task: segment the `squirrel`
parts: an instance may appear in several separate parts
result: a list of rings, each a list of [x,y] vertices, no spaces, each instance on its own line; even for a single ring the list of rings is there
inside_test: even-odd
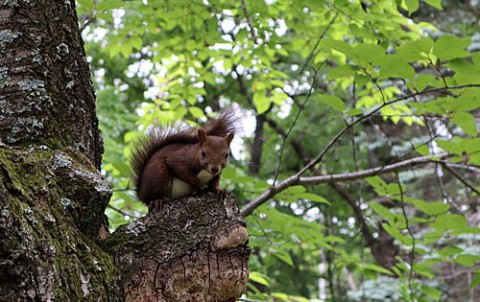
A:
[[[234,137],[237,119],[236,111],[231,108],[208,122],[202,128],[184,127],[177,125],[172,127],[156,128],[138,142],[133,151],[130,163],[133,170],[133,179],[138,198],[149,207],[149,212],[161,208],[164,202],[184,197],[202,189],[206,186],[209,191],[217,192],[221,191],[218,186],[222,170],[226,167],[228,160],[230,143]]]

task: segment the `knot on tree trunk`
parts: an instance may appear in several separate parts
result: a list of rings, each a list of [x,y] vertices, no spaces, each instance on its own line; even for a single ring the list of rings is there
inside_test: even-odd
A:
[[[105,247],[115,257],[124,273],[124,288],[126,301],[234,301],[244,293],[248,279],[248,258],[251,250],[247,247],[248,236],[244,220],[239,211],[233,195],[229,193],[204,193],[172,201],[164,205],[162,209],[121,227],[105,240]]]

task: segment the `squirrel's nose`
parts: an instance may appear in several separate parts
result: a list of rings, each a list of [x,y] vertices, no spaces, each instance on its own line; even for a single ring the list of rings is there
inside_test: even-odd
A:
[[[210,170],[213,174],[217,174],[220,170],[217,166],[212,166],[211,168],[210,166]]]

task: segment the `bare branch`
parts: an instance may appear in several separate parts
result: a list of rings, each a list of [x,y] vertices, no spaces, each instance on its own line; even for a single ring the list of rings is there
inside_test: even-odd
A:
[[[449,163],[451,162],[440,160],[442,161],[439,161],[440,164],[445,165],[452,168],[459,169],[464,169],[468,171],[476,173],[480,175],[480,168],[476,166],[463,164],[455,163]]]
[[[435,88],[403,96],[384,103],[366,114],[358,118],[353,122],[344,127],[324,148],[316,157],[303,167],[300,171],[277,184],[269,188],[255,199],[251,201],[242,208],[241,211],[244,216],[251,214],[256,208],[278,193],[295,184],[305,184],[300,182],[301,177],[306,171],[311,169],[322,160],[325,155],[340,139],[349,129],[375,114],[385,107],[416,96],[436,92],[442,92],[449,93],[449,90],[468,88],[480,87],[480,84],[465,84],[467,85],[450,86],[446,88]],[[414,161],[418,159],[412,159],[387,166],[368,170],[373,175],[385,173],[385,167],[395,167],[389,171],[395,171],[402,168],[422,163],[435,162],[434,158],[428,157],[421,157],[424,161],[416,162]],[[363,172],[344,174],[350,176],[343,180],[343,177],[331,175],[327,177],[335,177],[329,182],[338,181],[344,181],[358,179],[368,176],[360,176],[354,179],[348,178],[352,175],[366,172],[362,171]],[[303,181],[307,180],[311,182],[311,178],[304,178]],[[405,162],[409,162],[409,165],[400,165]],[[327,179],[322,182],[328,182]],[[325,176],[317,176],[321,178]]]
[[[406,168],[421,164],[436,163],[439,158],[443,159],[449,156],[449,154],[441,154],[443,155],[431,156],[426,156],[413,158],[389,165],[351,173],[335,174],[317,176],[307,177],[300,177],[298,173],[284,180],[276,186],[272,186],[268,190],[246,205],[241,210],[242,214],[246,216],[252,213],[254,209],[255,209],[262,204],[269,198],[293,185],[316,185],[324,183],[330,183],[352,181],[366,178],[367,177],[378,175],[390,172],[400,171]]]
[[[324,175],[308,177],[304,177],[300,178],[297,184],[302,185],[312,185],[324,183],[330,183],[339,182],[352,181],[390,172],[394,172],[410,167],[417,165],[431,163],[436,163],[440,157],[442,160],[450,155],[445,153],[440,155],[434,156],[425,156],[413,158],[382,167],[378,167],[361,171],[349,173],[336,174]]]

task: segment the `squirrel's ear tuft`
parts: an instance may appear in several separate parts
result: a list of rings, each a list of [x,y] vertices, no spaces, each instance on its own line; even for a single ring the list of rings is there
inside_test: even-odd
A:
[[[207,136],[204,130],[200,128],[198,130],[198,136],[200,145],[204,146],[207,140]]]
[[[225,142],[226,141],[228,145],[230,144],[234,137],[234,134],[236,133],[232,132],[225,138]]]

